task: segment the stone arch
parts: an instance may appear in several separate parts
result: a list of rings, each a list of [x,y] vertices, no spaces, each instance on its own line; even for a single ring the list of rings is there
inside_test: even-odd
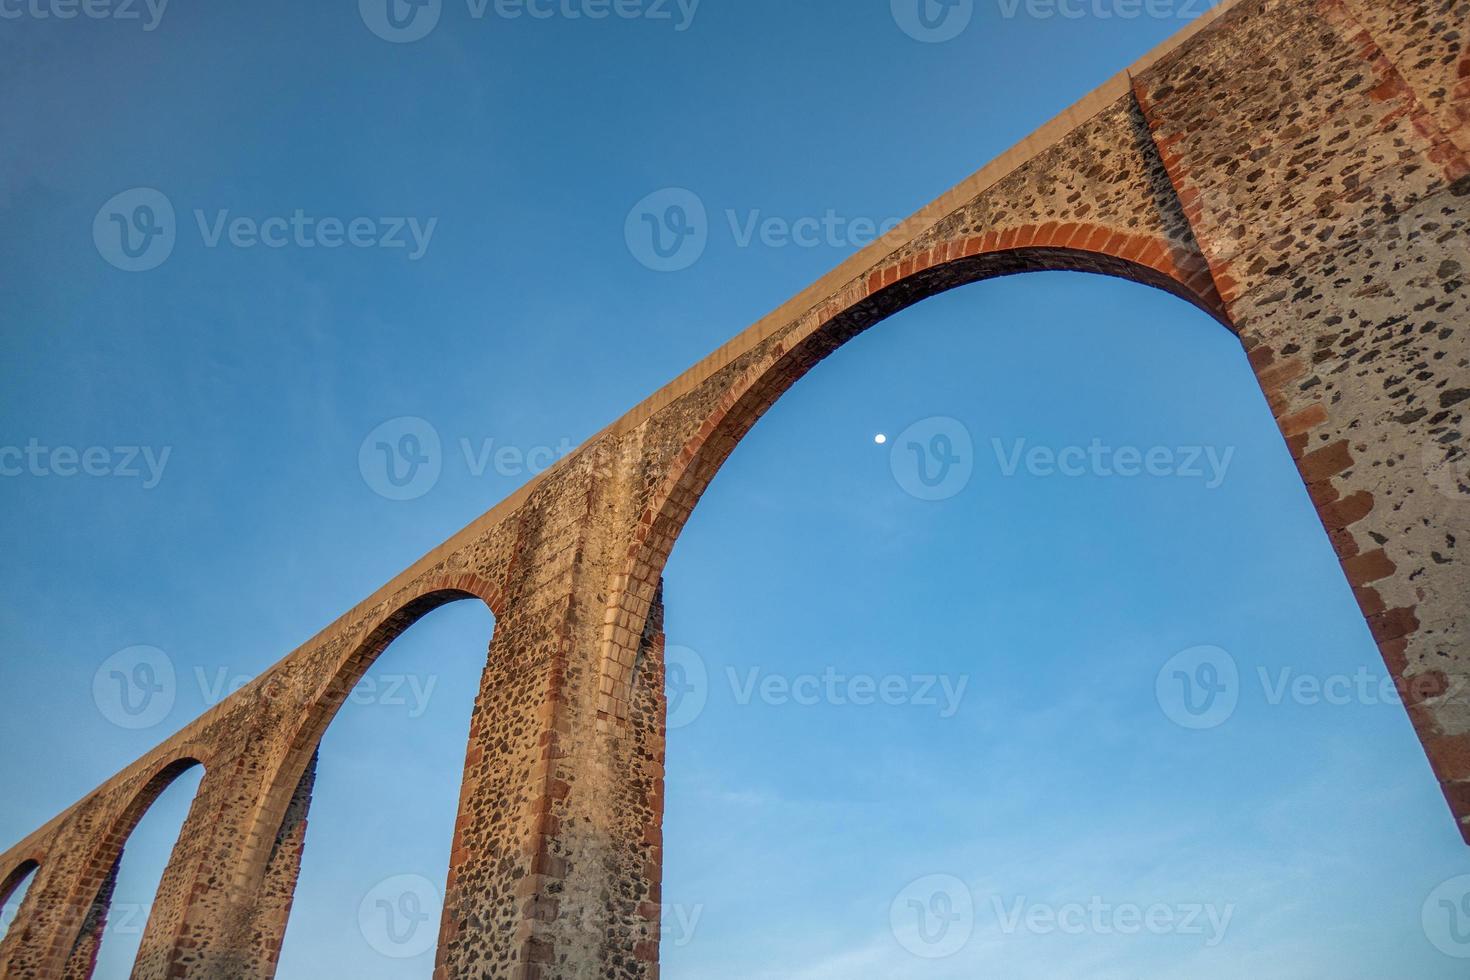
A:
[[[246,901],[254,901],[256,889],[267,875],[277,837],[290,812],[299,788],[308,777],[319,743],[357,683],[397,638],[429,613],[448,604],[468,600],[481,600],[498,621],[503,607],[501,590],[477,574],[464,573],[434,577],[412,592],[414,596],[379,618],[358,643],[349,646],[331,662],[324,679],[305,697],[303,708],[290,723],[292,732],[289,748],[271,773],[246,823],[245,845],[239,857],[237,881]]]
[[[1454,86],[1452,103],[1459,127],[1463,129],[1470,129],[1470,46],[1466,47],[1458,64],[1455,78],[1451,81]]]
[[[165,790],[184,773],[200,766],[208,773],[207,755],[202,746],[190,746],[188,752],[170,756],[156,762],[146,770],[138,789],[124,798],[125,803],[118,811],[102,818],[93,837],[94,845],[82,864],[80,877],[72,886],[67,904],[69,913],[49,960],[59,969],[64,963],[66,976],[90,976],[100,948],[105,920],[111,900],[111,891],[122,857],[124,846],[143,817]]]
[[[24,859],[15,865],[11,869],[0,881],[0,906],[4,905],[29,876],[38,871],[41,865],[41,858],[37,856],[32,856]],[[4,938],[4,931],[0,929],[0,939]]]
[[[14,891],[29,874],[39,869],[41,861],[39,857],[28,857],[17,864],[0,881],[0,906],[9,899]]]
[[[832,301],[735,379],[684,445],[639,520],[627,558],[611,581],[599,656],[601,673],[600,717],[626,721],[633,694],[638,644],[674,541],[718,469],[757,420],[814,365],[867,328],[927,298],[966,284],[1018,273],[1046,271],[1078,271],[1120,278],[1164,290],[1198,307],[1233,332],[1234,327],[1205,256],[1163,238],[1117,231],[1100,225],[1052,221],[948,240],[870,271],[864,279],[861,298],[846,307]]]

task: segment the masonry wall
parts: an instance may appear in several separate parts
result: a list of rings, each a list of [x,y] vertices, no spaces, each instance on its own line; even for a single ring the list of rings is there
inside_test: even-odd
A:
[[[1470,488],[1465,487],[1465,410],[1470,401],[1470,228],[1470,167],[1464,150],[1470,131],[1453,87],[1465,60],[1470,3],[1339,0],[1295,4],[1277,1],[1237,12],[1235,28],[1187,43],[1174,60],[1139,79],[1152,127],[1248,353],[1386,662],[1410,705],[1410,714],[1464,833],[1470,831],[1470,660],[1466,650],[1470,565],[1460,545],[1470,527]]]
[[[41,866],[0,952],[0,976],[87,975],[114,867],[130,829],[170,778],[196,762],[206,773],[166,872],[138,960],[137,977],[271,977],[307,835],[315,746],[353,684],[395,636],[445,601],[485,601],[497,618],[472,722],[445,897],[435,977],[656,977],[662,843],[664,714],[661,576],[664,562],[700,495],[738,441],[782,393],[846,340],[925,296],[989,277],[1051,268],[1113,275],[1165,289],[1206,310],[1240,336],[1387,663],[1409,693],[1411,717],[1461,828],[1470,830],[1470,652],[1465,641],[1470,495],[1465,479],[1464,408],[1470,401],[1470,315],[1466,308],[1470,78],[1465,46],[1470,0],[1242,0],[1226,5],[701,362],[159,748],[0,856],[0,881],[32,860]]]

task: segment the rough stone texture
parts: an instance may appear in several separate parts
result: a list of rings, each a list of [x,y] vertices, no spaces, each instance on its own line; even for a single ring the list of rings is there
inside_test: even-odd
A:
[[[272,976],[304,844],[316,745],[353,684],[397,635],[437,605],[468,598],[486,602],[498,618],[473,716],[447,883],[435,977],[656,977],[658,970],[664,723],[661,569],[698,498],[736,443],[785,390],[841,343],[896,311],[942,290],[993,276],[1065,268],[1125,277],[1174,292],[1238,332],[1414,722],[1462,831],[1470,835],[1470,653],[1465,636],[1470,499],[1463,417],[1469,400],[1470,67],[1465,44],[1469,0],[1239,0],[1225,5],[698,364],[177,735],[1,856],[3,891],[40,866],[0,953],[4,977],[87,975],[124,841],[149,803],[182,770],[200,763],[206,772],[160,887],[135,977]]]
[[[1235,11],[1236,29],[1187,42],[1177,59],[1140,79],[1140,98],[1243,341],[1362,607],[1458,819],[1470,814],[1470,732],[1465,635],[1470,607],[1470,566],[1456,549],[1467,527],[1464,418],[1470,348],[1470,237],[1470,165],[1463,150],[1469,122],[1445,83],[1463,62],[1470,3],[1277,2]]]

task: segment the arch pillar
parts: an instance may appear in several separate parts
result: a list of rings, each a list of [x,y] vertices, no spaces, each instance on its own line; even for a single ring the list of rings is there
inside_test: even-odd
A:
[[[658,826],[662,811],[662,755],[661,616],[645,628],[649,657],[637,725],[600,726],[596,710],[601,678],[595,667],[609,571],[628,550],[631,464],[640,448],[631,440],[585,453],[550,489],[525,503],[508,581],[504,614],[499,617],[472,719],[444,902],[435,978],[488,977],[522,980],[631,978],[656,976],[658,887],[661,865]]]
[[[304,853],[308,817],[319,757],[314,754],[294,793],[274,842],[258,899],[254,905],[243,945],[246,955],[233,975],[243,979],[257,977],[266,980],[275,976]]]
[[[53,835],[46,843],[48,859],[42,864],[0,952],[0,976],[30,978],[89,977],[96,963],[126,840],[156,799],[181,773],[201,763],[190,753],[164,754],[143,762],[111,801],[94,795],[77,806],[67,820],[42,830]],[[171,865],[179,853],[177,845],[170,859]]]
[[[1220,57],[1171,60],[1134,80],[1135,94],[1285,443],[1461,832],[1470,842],[1470,613],[1470,564],[1457,544],[1470,537],[1470,491],[1464,421],[1470,390],[1466,329],[1470,313],[1470,169],[1445,57],[1425,58],[1427,49],[1466,51],[1463,26],[1446,8],[1417,3],[1377,4],[1348,0],[1318,0],[1312,3],[1243,5],[1233,16],[1235,30],[1219,34]],[[1280,80],[1297,48],[1318,52],[1299,75],[1312,81],[1309,97],[1283,103]],[[1238,132],[1252,133],[1249,169],[1233,172],[1219,162],[1239,154]],[[1288,36],[1296,43],[1285,51],[1267,41]],[[1218,104],[1200,95],[1209,91],[1231,92]]]
[[[89,980],[95,967],[108,917],[120,867],[121,859],[120,854],[103,879],[96,893],[87,905],[78,933],[75,937],[61,974],[64,980]]]
[[[262,791],[260,781],[250,775],[258,760],[238,758],[213,782],[207,774],[184,825],[160,884],[132,973],[133,980],[159,980],[182,977],[273,977],[298,874],[315,767],[315,757],[294,792],[281,825],[272,842],[263,876],[240,875],[236,868],[250,833],[248,819],[254,808],[241,804],[256,799]]]
[[[0,883],[0,903],[9,902],[15,892],[28,877],[32,875],[31,886],[17,908],[13,919],[0,936],[0,966],[8,962],[12,951],[21,944],[23,935],[27,932],[27,924],[35,905],[33,895],[37,894],[37,883],[41,876],[44,854],[34,853],[15,865]]]
[[[0,977],[38,977],[46,966],[45,956],[52,946],[51,939],[60,921],[66,917],[69,906],[68,898],[75,886],[81,863],[77,851],[53,845],[47,859],[41,863],[14,920],[0,945]],[[59,972],[59,967],[51,963],[52,974]]]

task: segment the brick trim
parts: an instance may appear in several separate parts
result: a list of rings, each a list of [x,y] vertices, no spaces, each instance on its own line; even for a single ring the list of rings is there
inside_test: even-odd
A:
[[[1447,181],[1451,183],[1470,175],[1470,159],[1444,129],[1378,43],[1368,28],[1362,24],[1344,0],[1317,0],[1318,13],[1339,31],[1347,42],[1357,46],[1359,57],[1368,64],[1377,82],[1368,95],[1373,101],[1401,103],[1383,121],[1384,127],[1405,116],[1409,117],[1415,130],[1432,146],[1427,158],[1439,166]],[[1460,70],[1460,79],[1470,81],[1470,74],[1465,73],[1470,56],[1468,52]],[[1463,121],[1470,110],[1457,105],[1451,107]],[[1458,99],[1462,89],[1470,89],[1462,80],[1452,92]]]
[[[36,850],[27,853],[11,866],[11,870],[0,880],[0,907],[9,902],[15,892],[26,880],[28,876],[39,875],[46,858],[44,851]],[[39,895],[41,889],[31,888],[17,910],[8,929],[13,930],[34,908],[33,895]],[[9,937],[8,932],[0,935],[0,944]],[[0,956],[0,966],[5,962]]]
[[[1155,151],[1192,234],[1199,243],[1199,220],[1203,215],[1203,197],[1197,187],[1187,183],[1183,160],[1173,147],[1185,136],[1180,133],[1170,137],[1160,137],[1161,122],[1141,80],[1133,76],[1131,83],[1133,98],[1143,118]],[[1222,305],[1227,308],[1238,298],[1238,285],[1229,273],[1230,261],[1211,260],[1201,241],[1200,254],[1210,272],[1211,284]]]
[[[1456,78],[1452,92],[1451,108],[1462,131],[1470,127],[1470,46],[1468,46],[1457,67]]]
[[[598,723],[624,725],[628,718],[637,648],[667,557],[693,506],[729,452],[760,415],[812,365],[852,336],[899,310],[950,288],[1018,271],[1071,270],[1109,275],[1164,289],[1189,301],[1229,327],[1229,316],[1205,257],[1162,238],[1130,232],[1098,224],[1049,222],[1020,225],[936,243],[913,253],[888,258],[863,276],[856,285],[817,307],[803,336],[789,336],[729,387],[693,437],[689,439],[638,521],[626,561],[610,578],[599,657]]]
[[[1263,343],[1244,337],[1251,364],[1367,624],[1467,844],[1470,839],[1470,735],[1446,736],[1424,704],[1449,690],[1449,680],[1442,671],[1433,669],[1411,672],[1407,654],[1408,644],[1420,626],[1416,605],[1389,609],[1375,584],[1393,576],[1399,570],[1381,546],[1359,540],[1355,528],[1375,510],[1374,494],[1362,489],[1344,498],[1333,480],[1352,471],[1355,461],[1353,447],[1347,439],[1328,441],[1321,434],[1334,432],[1326,405],[1316,399],[1302,406],[1296,399],[1300,389],[1291,384],[1309,373],[1306,361],[1301,352],[1280,353]]]
[[[13,893],[31,872],[39,870],[43,859],[39,853],[34,853],[19,861],[5,877],[0,880],[0,905],[6,903]]]

